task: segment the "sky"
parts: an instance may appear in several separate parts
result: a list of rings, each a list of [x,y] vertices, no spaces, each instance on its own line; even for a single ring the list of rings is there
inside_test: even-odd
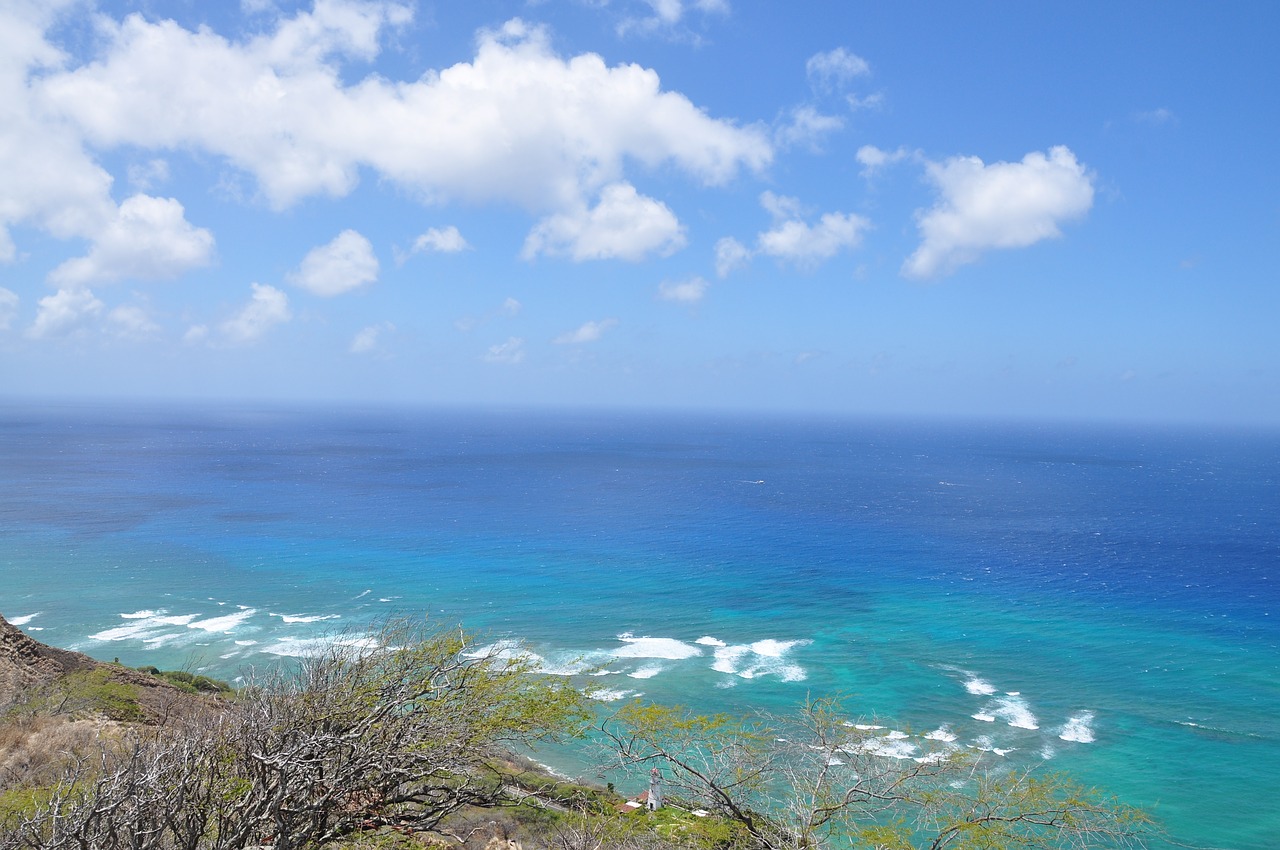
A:
[[[1280,4],[1268,2],[770,2],[750,0],[475,0],[470,2],[0,0],[0,396],[12,398],[306,401],[342,405],[555,406],[1280,425],[1280,167],[1275,163],[1280,125]]]

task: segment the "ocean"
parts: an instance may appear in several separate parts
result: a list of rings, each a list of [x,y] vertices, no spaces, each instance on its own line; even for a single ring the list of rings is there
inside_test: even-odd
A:
[[[549,673],[592,673],[606,700],[637,697],[709,711],[785,711],[811,696],[842,695],[851,713],[900,732],[893,744],[908,759],[930,734],[989,751],[1010,763],[1065,771],[1151,810],[1178,842],[1202,847],[1271,848],[1280,822],[1280,432],[1249,430],[639,413],[9,404],[0,407],[0,613],[42,641],[129,664],[195,669],[226,679],[306,653],[319,639],[357,639],[382,617],[410,615],[471,629],[481,642],[536,657]],[[591,768],[563,751],[547,758],[570,774]]]

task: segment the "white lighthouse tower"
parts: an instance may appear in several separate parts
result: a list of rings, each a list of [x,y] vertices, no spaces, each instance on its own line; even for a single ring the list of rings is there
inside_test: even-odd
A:
[[[650,811],[655,811],[663,807],[662,784],[662,779],[661,774],[658,768],[654,767],[651,771],[650,776],[650,784],[646,802],[647,809]]]

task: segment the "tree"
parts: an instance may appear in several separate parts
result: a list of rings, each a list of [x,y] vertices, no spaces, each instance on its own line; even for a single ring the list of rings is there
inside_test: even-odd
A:
[[[742,825],[751,845],[766,850],[797,850],[848,845],[895,850],[984,850],[1014,846],[1042,848],[1141,846],[1150,831],[1150,820],[1141,812],[1060,775],[996,769],[981,754],[937,744],[935,749],[904,759],[878,726],[851,723],[839,700],[808,701],[792,718],[765,716],[749,721],[693,714],[684,709],[629,703],[600,726],[615,765],[626,770],[661,765],[671,786],[688,801]]]
[[[96,763],[81,760],[68,766],[61,779],[22,798],[0,825],[0,848],[175,848],[228,850],[266,843],[280,850],[316,845],[370,826],[391,825],[418,830],[433,828],[443,817],[469,804],[490,805],[502,800],[504,756],[511,748],[572,734],[587,718],[586,698],[567,683],[536,675],[525,665],[492,653],[476,653],[472,638],[460,631],[434,630],[404,620],[387,626],[371,641],[336,640],[292,671],[252,679],[233,701],[196,698],[162,727],[134,729]]]

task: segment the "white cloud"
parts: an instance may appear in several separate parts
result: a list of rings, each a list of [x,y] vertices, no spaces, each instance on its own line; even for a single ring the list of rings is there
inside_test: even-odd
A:
[[[45,33],[73,3],[56,0],[46,3],[0,3],[0,175],[0,262],[12,261],[17,253],[9,229],[22,223],[42,230],[57,239],[86,239],[91,245],[89,256],[68,262],[51,281],[56,285],[80,285],[99,280],[170,277],[210,261],[213,237],[182,220],[182,206],[176,202],[138,195],[118,207],[111,196],[112,177],[86,151],[80,132],[49,105],[42,85],[61,74],[69,56],[45,38]],[[93,105],[100,111],[110,111],[111,100]],[[161,177],[155,167],[149,171],[153,183]]]
[[[798,147],[802,146],[814,151],[819,150],[824,139],[829,135],[843,128],[844,122],[841,118],[820,113],[814,107],[805,105],[793,108],[788,121],[777,130],[775,137],[780,147]]]
[[[598,341],[603,335],[607,331],[618,324],[618,320],[614,318],[608,318],[598,321],[588,321],[576,329],[562,333],[551,340],[555,344],[579,344]]]
[[[427,252],[454,253],[470,249],[470,245],[461,234],[457,227],[451,225],[444,228],[431,228],[416,238],[412,248],[412,253]]]
[[[18,307],[20,300],[17,294],[5,288],[0,287],[0,331],[7,331],[11,326],[13,321],[16,317]]]
[[[106,315],[107,326],[117,335],[124,338],[143,339],[153,336],[161,329],[141,307],[124,305],[115,308]]]
[[[649,253],[669,255],[686,244],[683,229],[669,208],[657,200],[641,195],[628,183],[615,183],[604,187],[597,206],[549,216],[538,223],[526,239],[521,256],[531,259],[539,254],[570,257],[576,261],[606,259],[642,260]]]
[[[788,220],[759,235],[757,241],[757,252],[802,266],[811,266],[834,256],[842,250],[855,247],[860,243],[863,233],[870,225],[869,220],[862,216],[850,213],[827,213],[822,215],[817,223],[812,225],[800,220]]]
[[[811,83],[815,88],[828,90],[845,88],[853,79],[870,74],[870,67],[866,60],[850,52],[841,46],[830,51],[813,55],[806,61],[806,71]]]
[[[922,242],[902,267],[904,276],[927,278],[949,274],[962,265],[976,261],[986,250],[1023,247],[1061,235],[1060,223],[1083,217],[1093,205],[1093,177],[1066,146],[1056,146],[1046,153],[1030,152],[1019,163],[999,162],[987,166],[978,157],[955,157],[940,163],[928,163],[927,176],[941,194],[933,208],[916,212]]]
[[[369,240],[355,230],[348,229],[343,231],[329,243],[312,249],[303,259],[298,270],[289,275],[289,281],[319,297],[333,297],[359,288],[378,280],[379,264]]]
[[[207,340],[210,332],[208,326],[203,324],[198,324],[190,327],[185,333],[183,337],[183,342],[188,345],[193,345],[198,344]]]
[[[767,190],[762,192],[759,199],[762,207],[776,219],[788,219],[800,217],[803,213],[803,206],[797,198],[779,195],[771,191]]]
[[[370,59],[378,52],[380,34],[408,18],[408,9],[397,4],[320,1],[313,10],[282,20],[274,32],[234,42],[207,28],[192,32],[171,21],[149,21],[135,14],[118,23],[102,20],[102,59],[68,72],[47,74],[33,85],[44,104],[79,125],[96,146],[201,151],[221,156],[253,175],[271,204],[280,209],[312,194],[344,195],[352,190],[362,167],[429,198],[514,202],[538,213],[571,210],[623,177],[624,163],[635,162],[647,167],[674,165],[705,184],[723,183],[744,168],[761,169],[773,154],[763,131],[713,119],[679,93],[662,91],[657,73],[636,65],[607,66],[599,55],[584,54],[566,60],[554,53],[545,30],[515,20],[480,34],[475,58],[406,83],[370,76],[351,86],[343,82],[340,61],[347,57]]]
[[[55,294],[41,298],[38,302],[36,319],[26,333],[28,337],[35,339],[66,336],[85,327],[102,313],[104,306],[87,288],[61,289]]]
[[[228,341],[235,344],[248,344],[257,341],[276,325],[290,321],[292,316],[285,292],[268,285],[252,283],[252,297],[237,313],[221,324],[219,329]]]
[[[524,360],[525,354],[524,346],[525,340],[519,337],[510,337],[506,342],[490,346],[483,359],[489,362],[511,364],[517,364]]]
[[[207,265],[212,261],[214,238],[208,230],[194,227],[185,219],[183,205],[174,198],[160,198],[139,194],[126,199],[103,228],[92,235],[93,242],[88,255],[66,261],[49,273],[49,282],[59,286],[80,286],[95,282],[118,280],[124,278],[147,280],[172,279],[189,270]]]
[[[382,334],[394,332],[396,326],[390,322],[384,322],[363,328],[355,334],[349,346],[349,352],[353,354],[369,353],[377,349]]]
[[[717,276],[723,279],[732,272],[745,267],[751,260],[752,252],[738,240],[731,237],[725,237],[718,240],[715,246],[715,264]]]
[[[689,304],[697,303],[703,299],[709,286],[708,282],[703,278],[696,276],[688,280],[676,282],[664,281],[659,286],[659,297],[664,300],[672,301]]]
[[[862,175],[867,177],[884,168],[897,163],[913,155],[906,148],[900,147],[893,151],[886,151],[871,145],[864,145],[856,152],[856,160],[863,166]]]
[[[516,316],[522,311],[523,307],[520,301],[512,297],[507,297],[504,301],[501,308],[501,312],[508,316]]]

